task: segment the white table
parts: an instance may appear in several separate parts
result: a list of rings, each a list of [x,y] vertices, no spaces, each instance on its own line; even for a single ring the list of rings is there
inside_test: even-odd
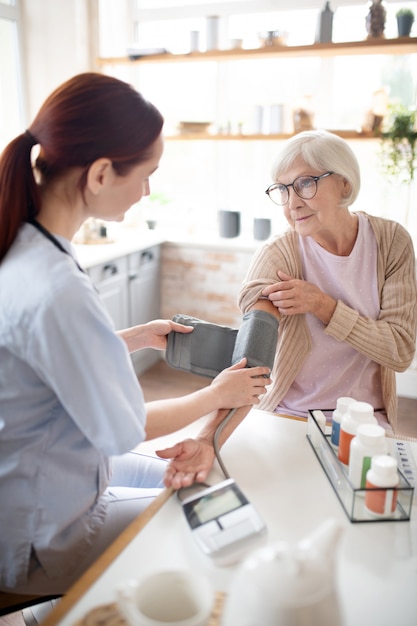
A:
[[[282,418],[270,413],[253,409],[222,449],[222,459],[230,473],[268,524],[268,542],[285,541],[296,543],[330,517],[340,521],[345,529],[339,551],[338,570],[341,593],[341,601],[346,626],[393,626],[417,626],[417,501],[414,497],[411,521],[350,524],[306,437],[307,427],[305,422]],[[120,549],[116,546],[110,559],[105,555],[79,581],[44,622],[44,626],[71,626],[93,607],[115,601],[115,585],[132,578],[140,578],[158,569],[184,567],[203,572],[212,582],[214,589],[227,592],[234,572],[233,568],[216,568],[208,557],[202,554],[194,542],[176,497],[172,495],[133,539],[120,553],[107,567],[109,561]],[[209,481],[212,485],[224,478],[216,468]],[[172,436],[158,441],[155,447],[172,440]]]

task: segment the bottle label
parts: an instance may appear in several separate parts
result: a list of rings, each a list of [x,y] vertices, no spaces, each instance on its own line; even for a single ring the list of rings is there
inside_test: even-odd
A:
[[[350,464],[349,463],[350,451],[350,444],[354,436],[354,434],[347,433],[345,430],[341,429],[340,432],[339,444],[338,455],[339,460],[346,465]]]
[[[395,512],[397,503],[397,497],[398,493],[396,489],[387,489],[379,488],[368,480],[366,483],[366,489],[371,489],[365,493],[365,507],[371,513],[377,516],[390,516]]]
[[[360,484],[360,488],[365,488],[366,486],[366,475],[371,466],[371,456],[364,456],[362,460],[362,468]]]
[[[332,423],[331,438],[331,442],[336,448],[339,444],[340,430],[340,423],[333,420]]]

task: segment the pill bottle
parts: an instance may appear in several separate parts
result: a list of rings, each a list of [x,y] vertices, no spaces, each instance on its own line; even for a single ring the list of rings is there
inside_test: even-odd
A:
[[[366,484],[366,475],[371,465],[371,460],[374,456],[387,454],[388,448],[384,428],[375,424],[362,424],[357,429],[356,436],[351,440],[350,449],[348,475],[352,486],[356,489],[364,489]]]
[[[366,478],[365,508],[372,516],[379,517],[391,517],[396,510],[397,500],[397,490],[394,488],[398,486],[399,480],[397,461],[394,457],[387,455],[379,455],[372,458],[370,471],[368,470]],[[374,491],[375,487],[379,489]],[[381,489],[386,487],[388,489]]]
[[[350,445],[351,441],[356,434],[358,426],[367,423],[377,424],[376,418],[374,417],[373,408],[370,404],[363,402],[355,402],[349,405],[347,412],[342,418],[341,422],[338,453],[338,457],[341,462],[346,465],[349,465]]]
[[[331,437],[330,439],[331,443],[335,450],[337,450],[339,444],[340,430],[340,426],[342,418],[347,412],[349,405],[356,401],[352,398],[348,397],[341,397],[337,399],[336,409],[333,411],[332,418]]]

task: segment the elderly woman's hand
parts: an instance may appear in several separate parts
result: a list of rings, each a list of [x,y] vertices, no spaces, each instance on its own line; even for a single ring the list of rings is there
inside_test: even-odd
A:
[[[335,300],[323,292],[315,285],[306,281],[292,277],[279,270],[278,272],[279,282],[270,285],[262,291],[262,295],[268,298],[281,314],[287,316],[308,313],[313,314],[325,324],[329,323],[337,304]]]

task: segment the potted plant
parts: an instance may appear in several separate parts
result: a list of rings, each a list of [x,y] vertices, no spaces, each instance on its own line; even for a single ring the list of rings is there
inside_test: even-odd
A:
[[[410,35],[411,30],[414,20],[414,14],[412,10],[408,8],[403,8],[396,12],[398,35],[400,37],[405,37]]]
[[[149,229],[153,230],[157,227],[158,221],[163,217],[163,213],[164,207],[170,203],[170,198],[163,192],[152,192],[144,201],[142,204],[145,214],[145,220]]]
[[[398,221],[402,222],[404,226],[409,227],[410,212],[413,184],[417,177],[417,110],[400,105],[391,105],[389,114],[381,134],[381,157],[382,173],[394,183],[396,183],[403,200],[398,202],[402,207],[402,218],[398,213]]]
[[[382,146],[382,162],[384,171],[387,175],[397,177],[401,182],[410,183],[416,178],[417,160],[417,128],[416,130],[417,117],[416,110],[408,108],[403,105],[392,105],[390,108],[390,113],[381,134]]]

